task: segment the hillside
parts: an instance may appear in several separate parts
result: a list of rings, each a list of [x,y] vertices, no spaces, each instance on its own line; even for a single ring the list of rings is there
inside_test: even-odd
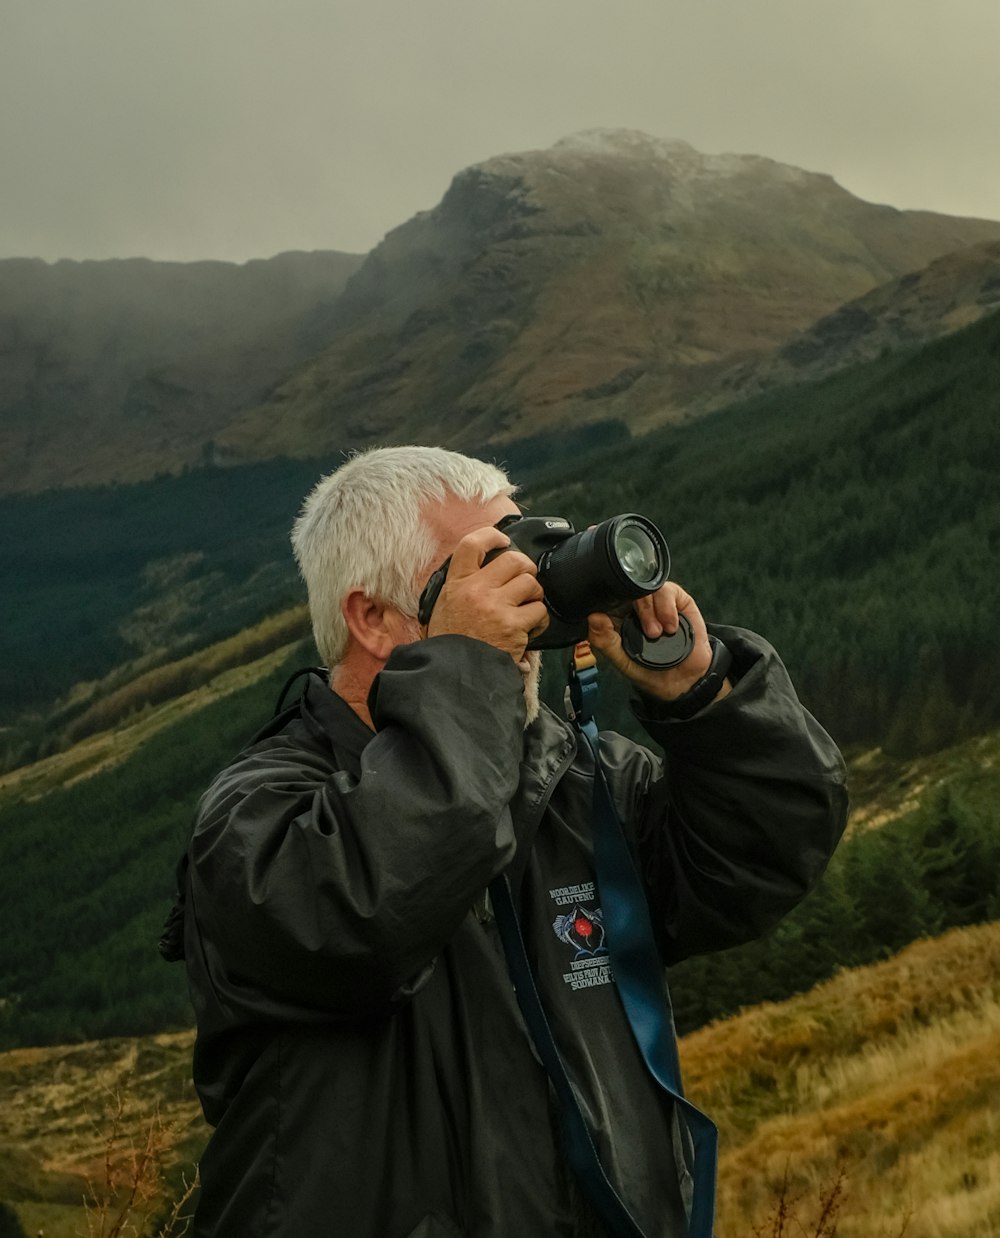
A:
[[[531,486],[532,510],[564,514],[580,525],[606,513],[640,510],[659,523],[672,547],[674,576],[692,590],[710,619],[743,623],[769,635],[780,648],[803,698],[843,744],[883,745],[896,753],[927,751],[1000,720],[1000,660],[993,636],[1000,595],[995,559],[1000,546],[1000,313],[920,349],[890,355],[811,384],[786,386],[684,426],[666,429],[573,462],[571,475]]]
[[[534,472],[525,456],[509,460],[534,510],[562,513],[582,522],[632,508],[659,521],[672,545],[675,575],[693,590],[711,618],[742,621],[768,634],[781,649],[805,699],[844,743],[884,744],[898,754],[930,749],[1000,720],[994,621],[1000,604],[994,561],[1000,538],[1000,417],[1000,316],[996,315],[921,349],[884,357],[811,385],[786,387],[683,426],[652,432],[637,443],[611,435],[589,442],[584,433],[533,441]],[[0,550],[0,573],[9,605],[0,629],[0,738],[8,767],[51,752],[74,715],[125,680],[226,637],[304,599],[286,539],[302,497],[335,457],[206,470],[129,487],[78,490],[0,500],[0,518],[8,534]]]
[[[908,1216],[907,1238],[982,1238],[1000,1230],[1000,1117],[995,1103],[1000,1085],[1000,922],[917,943],[878,966],[848,971],[791,1002],[757,1007],[685,1038],[680,1045],[689,1095],[720,1124],[719,1238],[774,1233],[770,1220],[783,1194],[803,1233],[812,1233],[820,1208],[842,1172],[844,1193],[837,1231],[841,1238],[896,1236]],[[141,1147],[148,1122],[157,1108],[166,1132],[171,1185],[196,1161],[207,1135],[189,1079],[192,1034],[91,1042],[70,1047],[13,1050],[0,1055],[0,1198],[12,1201],[29,1233],[44,1225],[47,1238],[75,1238],[84,1219],[79,1201],[88,1183],[99,1184],[114,1090],[123,1088],[127,1101],[122,1130]]]
[[[362,257],[334,252],[284,254],[239,265],[219,262],[169,263],[140,259],[86,262],[9,259],[0,261],[0,494],[117,480],[123,482],[214,460],[213,436],[240,409],[258,402],[327,340],[329,308]]]
[[[867,963],[915,938],[1000,915],[992,879],[998,864],[996,755],[989,740],[997,724],[995,616],[1000,608],[995,558],[1000,542],[1000,494],[996,486],[1000,318],[995,316],[914,353],[881,359],[822,382],[646,436],[643,445],[609,443],[530,483],[525,496],[537,513],[567,513],[579,523],[617,511],[642,510],[662,524],[673,547],[676,572],[712,618],[741,621],[765,633],[780,649],[805,702],[840,741],[882,750],[855,767],[880,799],[867,821],[892,822],[880,831],[859,830],[813,898],[766,942],[707,962],[693,959],[677,977],[678,1022],[688,1030],[748,1002],[778,998],[827,976],[838,963]],[[302,628],[275,626],[271,635],[206,650],[248,621],[292,582],[286,535],[311,466],[277,462],[102,492],[70,492],[5,501],[0,512],[17,531],[19,609],[0,633],[19,637],[3,664],[13,692],[38,693],[29,668],[45,665],[65,702],[8,731],[12,759],[49,758],[9,777],[0,796],[0,978],[0,1042],[10,1046],[182,1026],[187,1004],[179,976],[165,973],[149,950],[169,901],[173,865],[186,837],[195,801],[211,775],[267,718],[285,674],[314,657],[305,644],[282,649]],[[115,663],[81,686],[79,622],[101,637],[106,625],[146,627],[147,656]],[[605,675],[599,717],[604,726],[634,729],[612,677]],[[103,536],[110,580],[121,580],[121,597],[86,580]],[[952,747],[934,776],[909,768],[915,757]],[[548,699],[561,699],[559,656],[546,668]],[[179,547],[169,542],[181,529],[209,539]],[[104,524],[93,522],[94,503],[107,504]],[[228,675],[239,691],[215,692]]]
[[[681,419],[726,391],[726,376],[740,362],[770,352],[843,303],[959,247],[1000,238],[1000,224],[895,209],[862,202],[827,177],[754,156],[701,154],[685,143],[613,130],[577,134],[546,150],[500,156],[458,173],[439,205],[393,230],[352,277],[336,309],[336,327],[329,346],[260,405],[219,435],[218,442],[238,458],[300,453],[346,442],[433,440],[451,445],[502,444],[538,430],[618,418],[637,431]]]
[[[787,1171],[787,1191],[803,1221],[813,1223],[840,1170],[845,1174],[846,1198],[836,1232],[842,1238],[896,1235],[908,1215],[907,1238],[981,1238],[1000,1230],[1000,923],[994,923],[917,943],[878,966],[844,972],[806,995],[778,1005],[762,1006],[687,1037],[681,1046],[687,1084],[693,1099],[718,1119],[721,1138],[719,1235],[738,1237],[766,1224]]]
[[[729,376],[730,397],[738,391],[745,395],[790,383],[816,380],[847,366],[926,343],[976,322],[1000,309],[1000,242],[987,242],[947,254],[920,271],[912,271],[846,303],[792,339],[771,356]]]
[[[95,486],[0,498],[0,731],[0,770],[51,753],[63,738],[63,728],[94,701],[134,677],[225,638],[306,599],[290,553],[289,532],[305,493],[343,457],[335,452],[325,457],[272,461],[228,468],[211,466],[132,485]],[[568,436],[535,436],[505,457],[522,480],[555,463],[566,450],[580,452],[627,438],[624,428],[613,424],[583,428]]]
[[[198,798],[220,765],[241,749],[270,715],[280,690],[293,669],[310,661],[301,641],[272,643],[267,653],[247,643],[245,662],[226,666],[225,649],[211,651],[202,668],[179,666],[181,687],[175,696],[158,703],[136,696],[137,713],[118,719],[111,730],[85,738],[68,750],[0,779],[0,881],[0,1046],[64,1042],[128,1032],[145,1034],[185,1026],[191,1015],[182,968],[167,968],[154,949],[174,892],[174,870],[186,843]],[[280,642],[281,628],[271,634]]]

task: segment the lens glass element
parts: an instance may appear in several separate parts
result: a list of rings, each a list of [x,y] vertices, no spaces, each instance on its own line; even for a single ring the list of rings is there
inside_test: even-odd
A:
[[[614,541],[614,550],[623,571],[636,585],[644,585],[654,580],[659,576],[661,569],[660,560],[656,545],[648,533],[636,524],[628,523],[620,526],[616,531]]]

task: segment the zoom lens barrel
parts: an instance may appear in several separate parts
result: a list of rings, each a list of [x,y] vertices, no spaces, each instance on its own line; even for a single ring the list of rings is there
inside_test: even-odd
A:
[[[575,622],[594,612],[612,612],[635,599],[655,591],[669,577],[670,557],[665,539],[653,523],[640,515],[630,513],[613,517],[594,527],[568,537],[538,559],[538,577],[544,588],[546,603],[555,615],[567,622]]]

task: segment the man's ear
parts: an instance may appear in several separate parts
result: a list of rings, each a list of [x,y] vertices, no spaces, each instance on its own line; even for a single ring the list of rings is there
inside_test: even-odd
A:
[[[358,588],[348,593],[342,601],[341,608],[343,616],[354,641],[371,656],[380,662],[384,662],[399,642],[395,609],[386,603],[373,599]]]

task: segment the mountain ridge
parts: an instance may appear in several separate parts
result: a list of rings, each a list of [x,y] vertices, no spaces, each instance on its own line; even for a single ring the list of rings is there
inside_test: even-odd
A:
[[[990,241],[948,253],[920,270],[909,272],[836,309],[756,365],[749,365],[745,374],[733,373],[726,398],[750,395],[789,383],[803,383],[822,378],[840,369],[874,359],[883,354],[919,346],[970,325],[1000,309],[1000,242]]]
[[[338,306],[333,342],[266,402],[231,424],[219,441],[239,460],[278,450],[295,454],[299,442],[376,441],[387,436],[456,446],[509,440],[539,429],[614,417],[638,432],[703,410],[731,366],[774,349],[845,301],[964,244],[1000,237],[1000,223],[959,219],[863,203],[825,174],[810,173],[757,156],[704,156],[686,143],[599,130],[540,151],[496,156],[457,173],[439,204],[392,230],[349,280]]]

